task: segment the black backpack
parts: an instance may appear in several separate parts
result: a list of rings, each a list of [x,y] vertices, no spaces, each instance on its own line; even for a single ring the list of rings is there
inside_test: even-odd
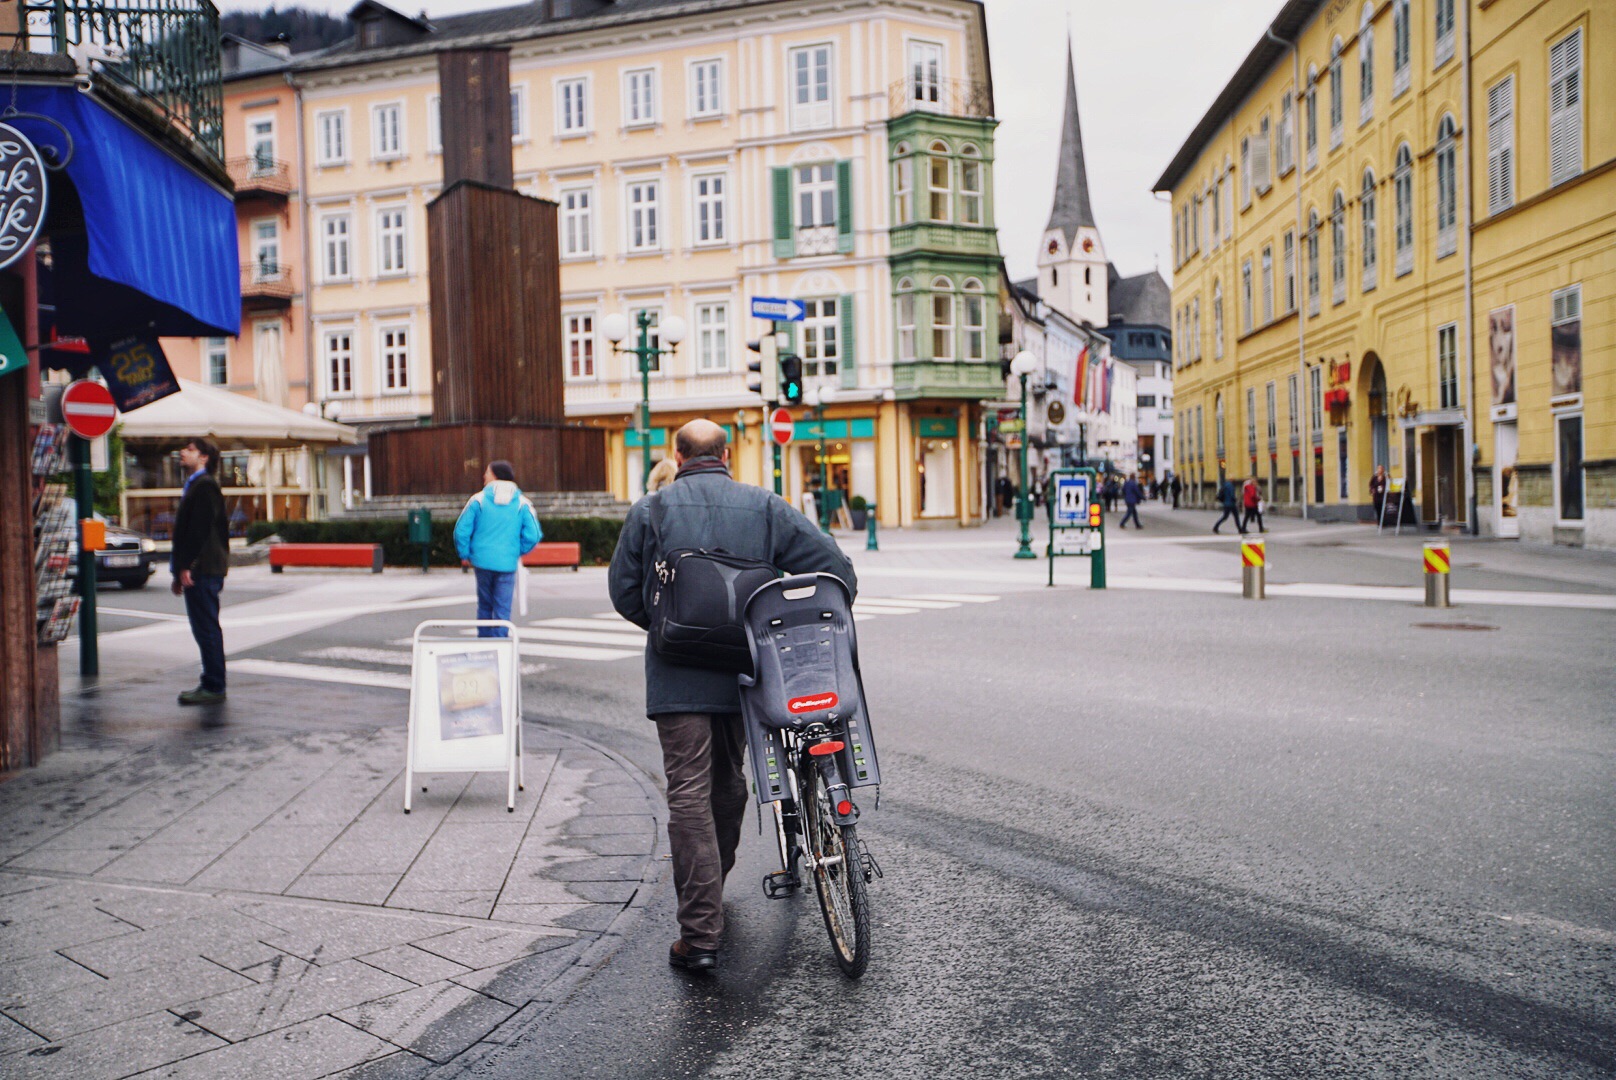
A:
[[[751,674],[753,666],[742,614],[747,600],[756,589],[781,576],[777,568],[767,561],[737,555],[718,549],[679,549],[663,552],[660,525],[663,507],[657,498],[649,511],[656,558],[650,608],[649,642],[658,655],[676,664],[741,674]]]

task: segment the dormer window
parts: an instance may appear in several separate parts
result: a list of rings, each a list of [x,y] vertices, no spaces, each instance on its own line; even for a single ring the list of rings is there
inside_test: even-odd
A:
[[[380,19],[371,18],[360,21],[358,28],[358,36],[360,48],[370,48],[377,47],[381,42],[381,30]]]

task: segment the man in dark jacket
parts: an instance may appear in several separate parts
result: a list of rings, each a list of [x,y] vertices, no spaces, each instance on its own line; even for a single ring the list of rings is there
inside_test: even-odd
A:
[[[1232,519],[1241,535],[1246,533],[1240,510],[1240,497],[1232,481],[1226,478],[1220,482],[1217,493],[1218,504],[1222,510],[1222,514],[1211,530],[1216,534],[1225,520]]]
[[[714,968],[723,928],[722,885],[733,864],[749,797],[742,762],[746,745],[736,675],[674,664],[646,646],[647,715],[656,722],[667,776],[670,840],[681,936],[670,949],[670,963],[690,971]],[[829,537],[777,495],[730,479],[725,430],[708,420],[695,420],[678,430],[675,439],[676,480],[636,503],[627,516],[610,566],[609,587],[615,609],[641,628],[649,626],[655,563],[666,552],[683,549],[722,549],[734,555],[766,561],[785,573],[828,572],[857,588],[852,564]],[[656,512],[660,547],[650,525]]]
[[[184,597],[191,628],[201,654],[202,672],[198,687],[178,695],[179,704],[214,704],[225,698],[226,678],[224,644],[219,621],[220,595],[228,568],[228,520],[221,489],[214,475],[219,465],[218,446],[200,437],[187,443],[178,453],[186,478],[173,529],[171,563],[173,593]]]
[[[1135,474],[1130,474],[1127,480],[1122,486],[1122,495],[1127,511],[1121,521],[1119,528],[1125,528],[1130,518],[1134,521],[1136,529],[1143,529],[1138,514],[1138,506],[1143,497],[1143,490]]]

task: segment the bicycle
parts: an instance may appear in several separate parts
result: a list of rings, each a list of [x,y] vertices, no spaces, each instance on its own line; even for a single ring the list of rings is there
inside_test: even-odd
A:
[[[771,900],[795,895],[804,885],[803,871],[811,877],[837,963],[848,977],[861,977],[870,961],[871,917],[868,887],[882,872],[856,830],[860,813],[849,788],[879,784],[879,773],[864,706],[852,628],[851,596],[845,584],[831,575],[819,574],[784,578],[760,587],[747,601],[745,618],[752,643],[755,675],[741,677],[742,700],[759,799],[772,805],[781,870],[765,875],[762,889]]]

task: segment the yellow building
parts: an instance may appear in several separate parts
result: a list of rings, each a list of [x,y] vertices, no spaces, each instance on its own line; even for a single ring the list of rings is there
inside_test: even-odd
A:
[[[926,518],[965,523],[980,515],[980,402],[1004,393],[998,362],[998,250],[992,212],[993,126],[984,15],[977,0],[776,3],[712,0],[620,11],[592,0],[535,4],[426,22],[366,0],[352,10],[353,41],[292,64],[301,107],[315,396],[328,416],[363,425],[411,422],[431,412],[425,209],[442,182],[436,52],[459,44],[510,48],[516,187],[559,204],[567,416],[608,430],[610,486],[622,498],[640,493],[641,448],[633,417],[642,393],[636,358],[613,350],[600,331],[607,314],[650,312],[659,325],[677,314],[690,333],[650,377],[653,456],[662,457],[673,428],[697,415],[731,426],[738,479],[767,484],[772,470],[760,396],[747,390],[747,343],[769,326],[749,316],[751,296],[800,300],[806,319],[789,327],[788,347],[803,358],[808,391],[825,393],[825,462],[834,486],[879,505],[882,523],[898,525]],[[798,439],[784,457],[785,495],[795,497],[820,468],[814,417],[798,408]]]
[[[1323,519],[1374,519],[1368,484],[1377,466],[1403,482],[1421,522],[1546,541],[1616,547],[1616,351],[1611,344],[1612,285],[1616,283],[1616,120],[1597,106],[1616,97],[1616,70],[1591,62],[1616,41],[1616,7],[1587,0],[1500,4],[1490,0],[1289,0],[1155,185],[1173,196],[1175,360],[1181,470],[1206,496],[1220,478],[1258,474],[1274,500]]]

